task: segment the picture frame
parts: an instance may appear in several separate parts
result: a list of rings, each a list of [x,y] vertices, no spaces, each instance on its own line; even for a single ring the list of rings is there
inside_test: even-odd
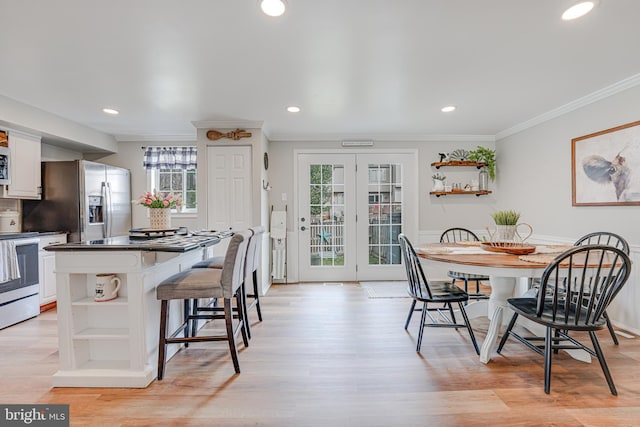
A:
[[[0,146],[0,185],[4,185],[11,184],[10,165],[10,149],[6,147]]]
[[[630,123],[572,139],[572,206],[623,206],[640,205],[640,120]]]

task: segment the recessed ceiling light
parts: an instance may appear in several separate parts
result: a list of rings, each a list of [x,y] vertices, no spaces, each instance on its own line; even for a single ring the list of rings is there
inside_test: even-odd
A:
[[[594,0],[590,1],[582,1],[573,5],[566,10],[562,15],[562,20],[571,20],[579,18],[585,15],[591,11],[596,5],[597,1]]]
[[[280,16],[285,13],[286,5],[284,0],[260,0],[260,6],[262,10],[265,14],[269,16],[276,17]]]
[[[287,111],[291,113],[297,113],[301,111],[301,109],[299,107],[295,106],[289,106],[288,108],[287,106]]]
[[[456,108],[455,106],[446,106],[442,108],[441,111],[447,113],[447,112],[451,112],[457,109]]]
[[[108,108],[103,108],[102,112],[113,115],[118,115],[119,113],[120,112],[114,109]]]

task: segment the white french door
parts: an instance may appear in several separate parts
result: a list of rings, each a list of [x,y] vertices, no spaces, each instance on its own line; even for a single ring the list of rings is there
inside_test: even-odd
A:
[[[356,280],[356,255],[354,251],[347,251],[347,248],[355,247],[356,243],[355,155],[318,154],[299,154],[298,159],[298,195],[299,271],[300,281],[329,281]]]
[[[415,154],[368,153],[364,154],[298,154],[298,214],[299,252],[298,264],[300,281],[400,280],[404,278],[405,271],[401,263],[400,249],[397,237],[402,232],[414,236],[417,230],[417,178]]]

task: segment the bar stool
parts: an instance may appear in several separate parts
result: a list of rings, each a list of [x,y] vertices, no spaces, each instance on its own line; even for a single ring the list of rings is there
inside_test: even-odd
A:
[[[219,341],[228,341],[231,355],[236,373],[240,374],[240,369],[235,339],[239,331],[242,333],[244,345],[248,348],[248,339],[245,326],[244,313],[242,309],[241,286],[243,282],[246,251],[251,234],[249,230],[234,234],[227,249],[222,268],[218,269],[191,269],[175,274],[159,284],[156,289],[157,300],[161,300],[161,308],[157,380],[162,380],[165,368],[166,344],[183,344],[187,347],[189,342]],[[189,313],[188,303],[185,303],[184,322],[170,334],[167,329],[169,314],[169,302],[176,299],[188,301],[200,298],[224,298],[223,315],[217,312],[209,314]],[[188,334],[189,322],[195,323],[201,319],[209,320],[216,319],[225,319],[226,329],[226,335],[196,336],[196,333]],[[232,304],[232,298],[236,299],[238,323],[234,328],[233,320],[234,316]],[[178,337],[180,333],[184,333],[184,337]]]
[[[260,253],[262,236],[266,229],[261,226],[251,227],[252,236],[249,241],[245,261],[244,283],[242,287],[244,316],[246,320],[246,325],[248,337],[251,338],[251,333],[248,318],[248,312],[255,306],[259,321],[263,320],[262,316],[259,296],[260,296],[257,274],[257,270],[260,260]],[[192,268],[209,268],[218,269],[222,268],[223,261],[223,257],[219,256],[204,260],[193,265]],[[247,278],[251,277],[253,293],[247,293]],[[194,313],[198,310],[211,310],[211,308],[203,307],[198,307],[197,300],[194,305]],[[252,302],[247,305],[247,297],[252,298]]]

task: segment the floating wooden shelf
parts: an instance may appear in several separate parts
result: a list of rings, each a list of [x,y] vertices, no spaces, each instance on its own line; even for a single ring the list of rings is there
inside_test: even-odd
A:
[[[430,193],[431,195],[435,195],[437,197],[449,195],[474,195],[478,196],[491,194],[493,192],[491,191],[452,191],[448,192],[442,191],[431,191]]]
[[[469,167],[469,166],[473,167],[477,167],[479,169],[484,166],[486,166],[486,163],[473,161],[463,160],[465,161],[435,162],[430,164],[437,169],[441,167],[452,167],[450,166],[457,167],[464,166]]]

